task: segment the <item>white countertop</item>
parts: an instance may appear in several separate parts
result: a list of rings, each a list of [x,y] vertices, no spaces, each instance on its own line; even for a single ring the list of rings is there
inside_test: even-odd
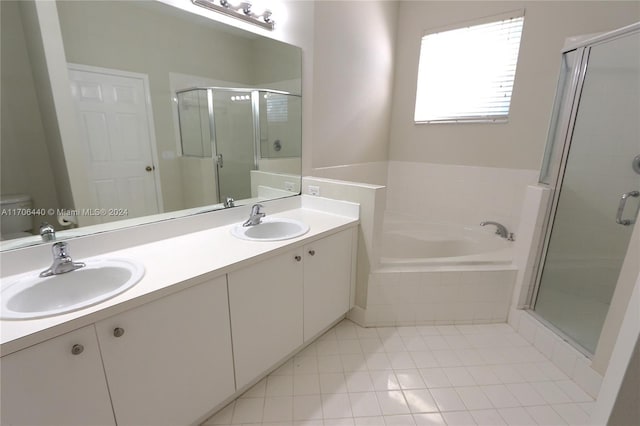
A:
[[[0,355],[5,355],[109,317],[232,271],[300,246],[329,234],[357,225],[358,221],[353,215],[339,215],[306,208],[298,208],[270,215],[270,217],[280,217],[300,220],[310,226],[310,231],[299,237],[285,241],[263,242],[240,240],[231,235],[230,230],[235,225],[227,225],[111,252],[98,257],[132,259],[143,264],[146,270],[143,279],[130,289],[111,299],[96,305],[62,315],[30,320],[0,320]],[[18,275],[2,278],[2,286],[12,283]],[[80,261],[89,259],[73,259]]]

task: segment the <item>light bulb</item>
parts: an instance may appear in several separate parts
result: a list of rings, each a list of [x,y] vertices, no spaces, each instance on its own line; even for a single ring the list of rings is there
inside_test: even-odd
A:
[[[266,0],[252,0],[251,10],[255,16],[259,17],[264,15],[265,11],[269,10],[268,9]]]

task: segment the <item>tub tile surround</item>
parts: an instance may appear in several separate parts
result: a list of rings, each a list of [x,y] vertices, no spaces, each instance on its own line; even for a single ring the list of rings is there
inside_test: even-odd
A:
[[[388,184],[387,210],[398,212],[418,218],[423,221],[439,223],[452,223],[466,225],[476,225],[485,220],[497,221],[503,224],[513,233],[518,229],[520,215],[527,185],[535,183],[539,174],[537,170],[512,169],[438,164],[417,162],[389,161],[388,170]]]
[[[536,260],[544,240],[544,228],[546,224],[546,213],[551,197],[551,191],[548,187],[540,185],[531,185],[526,188],[520,216],[520,223],[518,229],[518,237],[515,242],[513,263],[518,269],[512,306],[523,307],[528,303],[529,296],[536,271]]]
[[[359,203],[362,208],[360,225],[361,245],[359,243],[356,305],[349,314],[349,318],[361,325],[372,326],[459,324],[506,322],[516,275],[516,269],[510,265],[465,267],[453,269],[445,267],[430,267],[424,270],[409,268],[380,269],[379,246],[385,214],[386,187],[313,177],[304,177],[303,182],[303,193],[309,193],[309,187],[317,187],[323,196]]]
[[[341,425],[526,425],[587,425],[595,402],[566,374],[555,366],[534,346],[506,324],[389,327],[363,328],[348,320],[343,320],[242,395],[206,421],[202,425],[276,425],[280,426]]]
[[[372,326],[387,326],[466,324],[499,323],[506,322],[512,295],[513,285],[517,271],[510,268],[475,267],[470,270],[447,270],[443,268],[420,271],[407,271],[403,272],[378,270],[369,275],[369,290],[365,320],[365,324]]]
[[[313,168],[312,173],[315,177],[342,181],[357,182],[373,185],[387,185],[388,161],[378,161],[376,162],[371,162],[334,166]]]

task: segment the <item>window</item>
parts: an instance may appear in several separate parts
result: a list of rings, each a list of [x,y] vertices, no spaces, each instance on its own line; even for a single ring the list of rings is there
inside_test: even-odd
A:
[[[507,122],[524,19],[523,11],[505,16],[500,20],[448,31],[427,34],[422,38],[414,119],[416,123],[459,122]]]
[[[275,94],[265,94],[264,96],[266,100],[266,108],[267,120],[269,123],[278,122],[282,122],[286,123],[288,120],[288,109],[287,96],[285,95]]]

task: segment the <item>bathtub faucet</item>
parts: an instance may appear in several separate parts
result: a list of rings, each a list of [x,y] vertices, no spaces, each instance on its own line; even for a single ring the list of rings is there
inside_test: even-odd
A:
[[[484,221],[480,223],[480,226],[493,225],[495,225],[497,229],[496,230],[496,234],[497,234],[502,238],[504,238],[510,241],[514,241],[514,234],[508,232],[507,228],[503,225],[499,223],[491,221]]]

